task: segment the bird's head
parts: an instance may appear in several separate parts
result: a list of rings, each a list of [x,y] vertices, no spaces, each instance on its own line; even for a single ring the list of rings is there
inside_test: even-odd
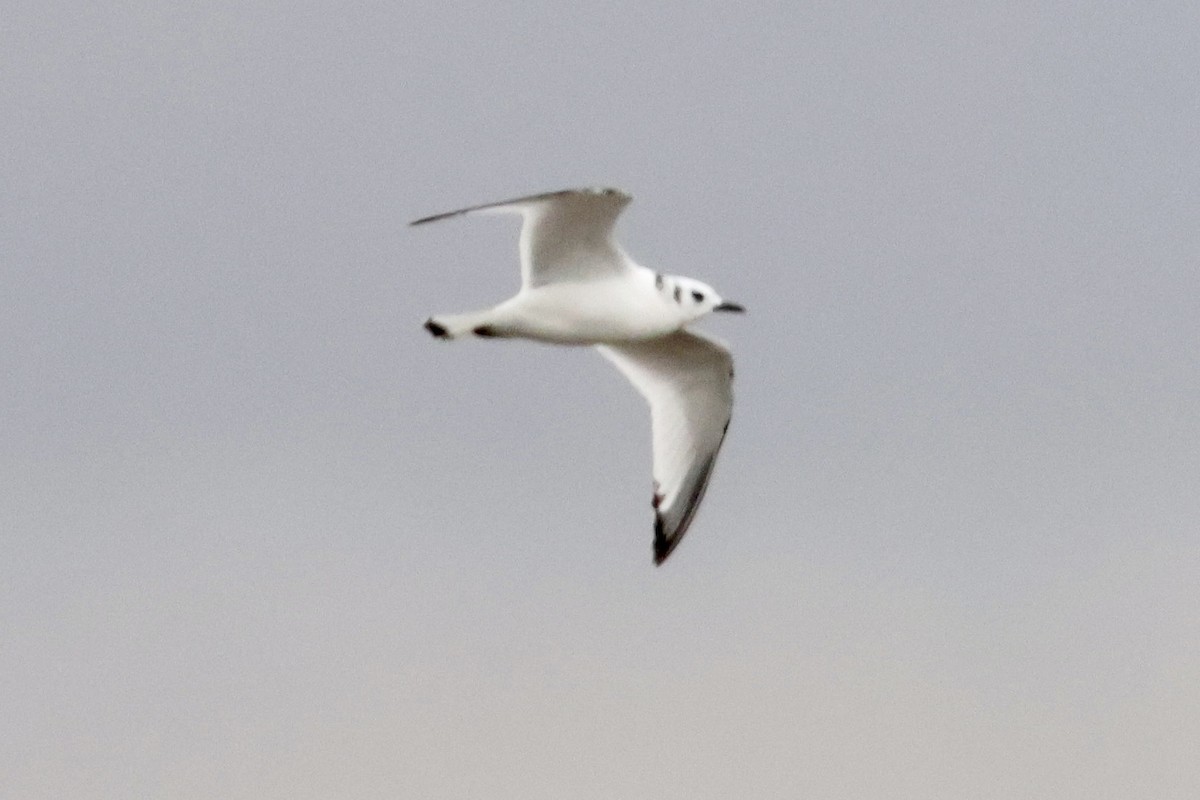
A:
[[[679,307],[688,321],[697,319],[711,312],[742,312],[746,310],[739,304],[724,300],[712,287],[700,281],[684,277],[674,277],[672,281],[673,285],[670,289],[671,298]]]

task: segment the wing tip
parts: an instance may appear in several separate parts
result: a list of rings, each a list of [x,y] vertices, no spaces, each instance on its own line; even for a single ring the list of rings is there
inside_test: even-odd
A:
[[[671,554],[681,539],[679,534],[670,539],[665,535],[663,516],[656,511],[655,516],[653,549],[655,566],[661,566]]]
[[[716,460],[716,451],[706,461],[690,473],[695,475],[694,486],[681,515],[678,520],[672,522],[673,528],[668,535],[663,515],[660,509],[661,500],[656,491],[654,501],[655,514],[654,539],[654,560],[656,565],[661,565],[679,544],[689,528],[703,498]],[[672,507],[679,501],[677,497],[672,503]]]
[[[441,213],[420,218],[409,222],[407,226],[414,227],[442,220],[465,213],[464,211],[454,211],[452,212]]]

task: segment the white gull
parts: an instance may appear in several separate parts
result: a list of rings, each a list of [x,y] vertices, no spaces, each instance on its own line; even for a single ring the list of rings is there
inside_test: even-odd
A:
[[[661,565],[683,538],[702,500],[731,417],[733,368],[730,350],[716,339],[686,330],[686,325],[714,311],[744,311],[740,305],[723,300],[710,286],[694,279],[655,272],[635,263],[613,240],[614,221],[632,198],[619,190],[606,188],[557,191],[465,208],[412,221],[414,226],[474,212],[517,212],[524,218],[519,240],[522,286],[515,296],[490,309],[469,313],[436,315],[424,324],[433,336],[450,341],[464,336],[522,338],[567,345],[593,345],[628,378],[649,403],[652,420],[654,493],[654,562]]]

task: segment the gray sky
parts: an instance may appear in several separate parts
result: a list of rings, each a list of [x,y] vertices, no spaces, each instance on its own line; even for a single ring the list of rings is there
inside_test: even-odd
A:
[[[56,4],[9,2],[0,29],[0,642],[0,790],[19,798],[729,798],[1193,798],[1200,794],[1200,491],[1200,224],[1200,13],[1194,3],[792,4],[382,4],[328,3]],[[638,395],[595,353],[510,342],[434,343],[419,326],[428,315],[490,305],[517,287],[515,221],[483,218],[408,230],[413,217],[528,192],[599,183],[636,195],[620,226],[625,248],[651,268],[701,278],[752,312],[702,326],[734,345],[738,374],[735,419],[705,504],[687,540],[661,570],[651,565],[649,418]]]

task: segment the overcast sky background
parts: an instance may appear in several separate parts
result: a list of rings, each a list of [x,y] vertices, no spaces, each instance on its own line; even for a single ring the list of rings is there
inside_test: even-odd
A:
[[[1200,11],[1195,3],[599,3],[36,3],[9,1],[0,24],[0,791],[9,798],[788,798],[1194,798],[1200,794],[1200,268]],[[468,204],[577,185],[617,185],[636,196],[619,225],[622,244],[644,265],[705,280],[751,312],[701,325],[731,343],[737,360],[736,414],[704,506],[686,540],[662,569],[651,565],[649,417],[639,396],[594,352],[510,342],[435,343],[419,326],[429,314],[474,309],[506,298],[518,285],[515,220],[486,217],[409,230],[406,220]]]

